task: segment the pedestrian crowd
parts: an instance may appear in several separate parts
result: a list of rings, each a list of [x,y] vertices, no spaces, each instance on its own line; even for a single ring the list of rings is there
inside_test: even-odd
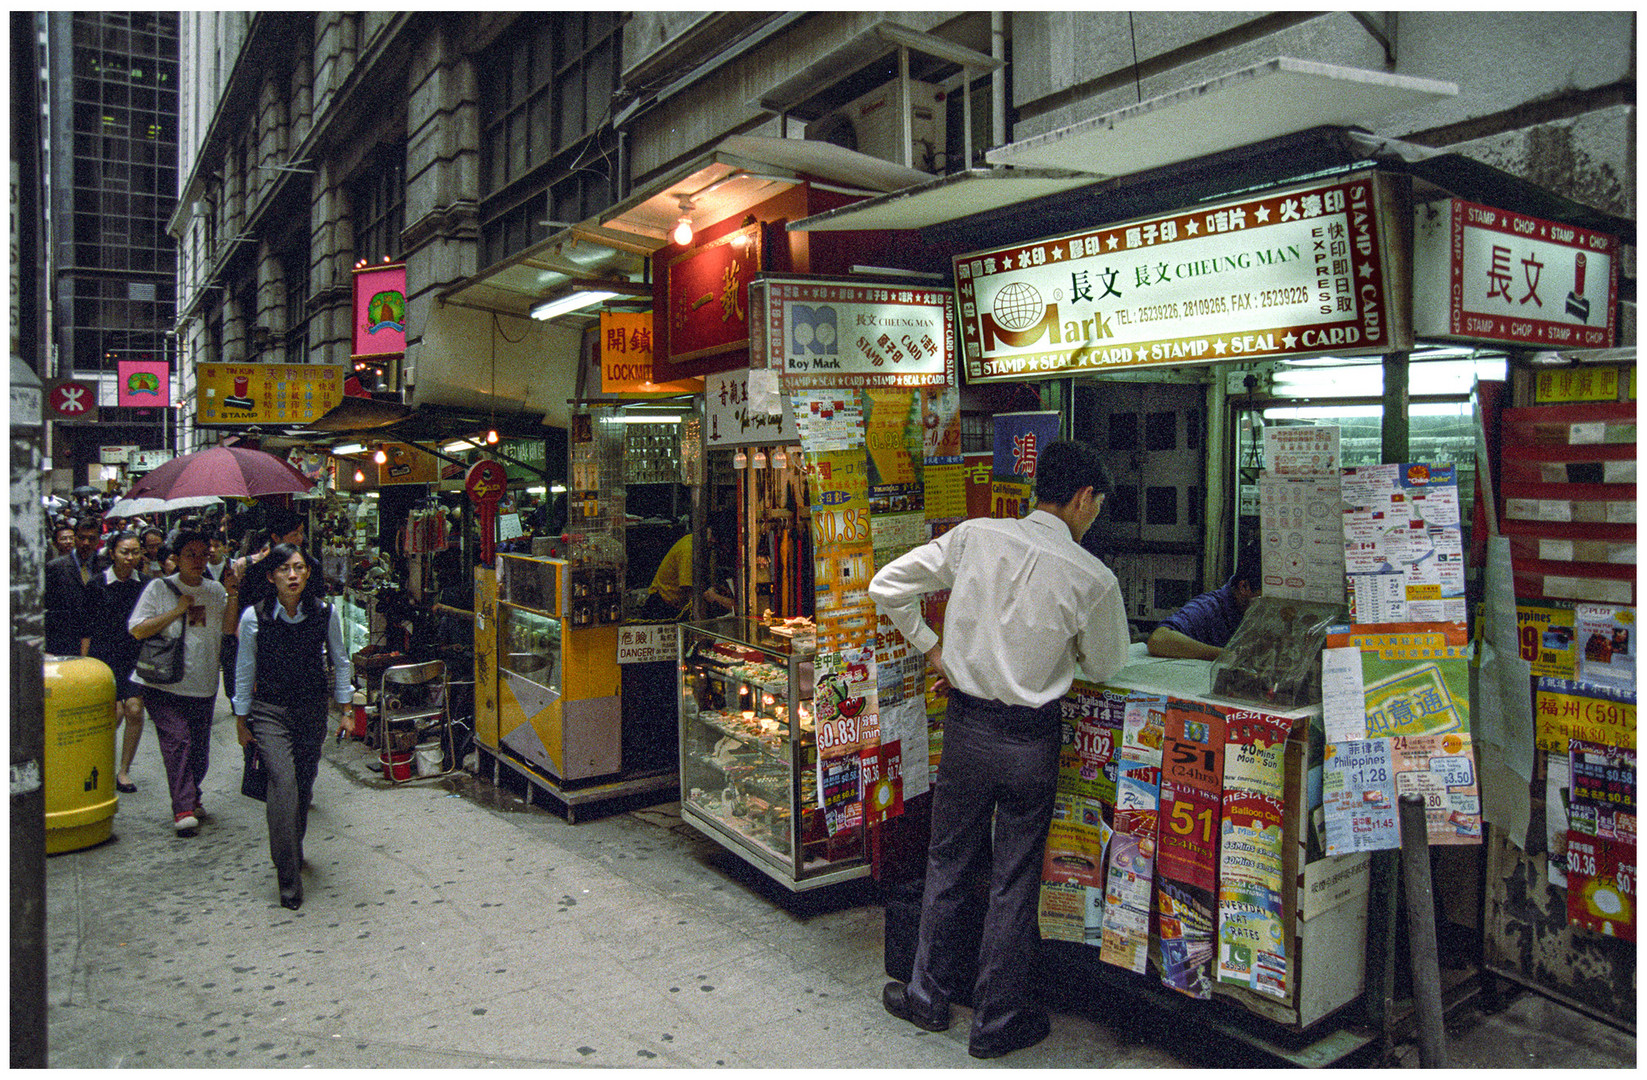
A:
[[[260,507],[247,514],[217,508],[182,515],[169,528],[141,519],[105,518],[95,495],[77,503],[65,503],[50,525],[53,549],[44,570],[44,652],[51,657],[92,657],[107,665],[114,677],[116,727],[121,730],[115,785],[122,794],[138,791],[129,773],[143,733],[145,712],[152,723],[168,781],[172,825],[178,837],[193,838],[209,816],[201,801],[201,783],[210,765],[210,734],[219,688],[234,705],[240,739],[268,775],[266,797],[271,852],[285,908],[300,906],[303,833],[327,721],[327,702],[348,703],[353,675],[334,606],[328,604],[318,564],[303,550],[305,522],[290,510]]]

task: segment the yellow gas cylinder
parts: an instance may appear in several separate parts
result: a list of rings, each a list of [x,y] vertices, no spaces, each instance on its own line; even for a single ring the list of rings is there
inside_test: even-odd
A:
[[[43,772],[47,855],[76,850],[106,841],[112,833],[112,820],[118,804],[115,782],[115,755],[116,689],[112,671],[104,662],[90,658],[48,657],[44,664],[44,733]]]

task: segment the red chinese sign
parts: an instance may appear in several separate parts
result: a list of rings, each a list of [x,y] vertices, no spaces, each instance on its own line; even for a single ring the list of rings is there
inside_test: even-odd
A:
[[[1503,341],[1558,347],[1599,348],[1613,345],[1618,279],[1618,241],[1615,237],[1453,198],[1415,209],[1414,266],[1415,332],[1421,336]]]
[[[666,266],[667,328],[660,336],[659,358],[672,366],[746,348],[749,342],[748,287],[760,264],[758,224],[724,235],[678,255]]]

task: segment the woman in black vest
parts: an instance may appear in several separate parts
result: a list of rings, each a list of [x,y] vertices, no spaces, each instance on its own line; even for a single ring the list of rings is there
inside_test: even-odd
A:
[[[302,905],[303,842],[312,792],[328,724],[328,698],[346,705],[352,693],[352,668],[344,648],[339,613],[306,588],[311,572],[300,548],[284,543],[275,546],[263,563],[274,593],[242,612],[232,705],[237,721],[237,735],[242,746],[254,742],[268,777],[266,800],[271,855],[278,877],[281,906],[295,910]],[[329,687],[325,675],[328,655],[333,669]]]
[[[143,732],[143,702],[140,688],[130,680],[141,645],[128,630],[129,617],[149,580],[136,572],[144,557],[137,533],[127,531],[112,535],[107,546],[112,565],[100,573],[94,573],[88,585],[85,630],[80,654],[101,660],[109,666],[116,680],[117,720],[125,725],[116,783],[118,792],[131,793],[137,791],[128,774]]]

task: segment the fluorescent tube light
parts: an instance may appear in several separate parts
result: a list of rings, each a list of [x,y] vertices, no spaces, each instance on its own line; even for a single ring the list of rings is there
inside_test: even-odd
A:
[[[611,290],[588,289],[576,291],[566,296],[547,301],[534,307],[531,311],[531,317],[540,320],[547,320],[612,298],[622,294]]]
[[[336,445],[329,452],[335,456],[346,456],[360,453],[365,450],[364,444],[358,443],[348,443]]]

